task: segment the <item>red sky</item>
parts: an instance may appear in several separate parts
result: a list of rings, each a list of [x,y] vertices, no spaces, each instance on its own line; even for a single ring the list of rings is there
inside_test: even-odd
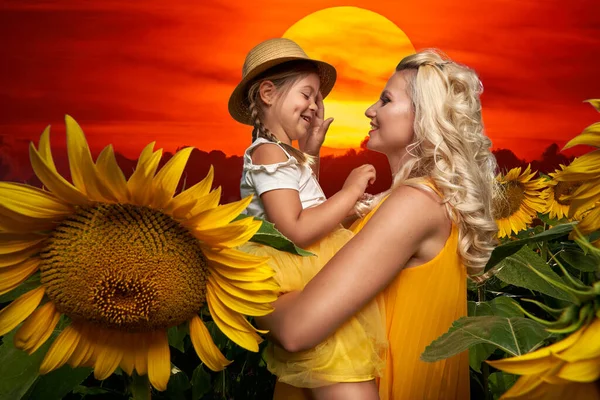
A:
[[[600,117],[583,99],[600,98],[600,32],[598,0],[559,1],[553,0],[373,0],[363,1],[305,0],[301,2],[259,0],[239,2],[219,0],[187,1],[36,1],[4,0],[0,6],[0,45],[3,61],[0,65],[0,154],[26,165],[27,142],[37,140],[45,125],[53,124],[53,145],[64,145],[63,114],[70,114],[81,124],[95,153],[103,146],[113,142],[117,151],[134,158],[147,142],[156,140],[158,146],[170,151],[186,144],[208,151],[217,149],[229,154],[240,154],[249,143],[250,129],[232,120],[227,113],[227,99],[240,78],[242,64],[247,51],[263,39],[280,36],[297,21],[312,13],[329,7],[353,6],[376,12],[396,24],[410,39],[415,48],[438,47],[454,59],[472,67],[479,73],[485,88],[483,97],[484,121],[495,148],[510,148],[521,158],[534,159],[553,141],[561,145]],[[357,98],[377,97],[377,92],[340,75],[338,86],[355,85]],[[370,50],[390,51],[385,36],[370,43]],[[390,75],[399,59],[389,65]],[[342,53],[345,38],[339,38]]]

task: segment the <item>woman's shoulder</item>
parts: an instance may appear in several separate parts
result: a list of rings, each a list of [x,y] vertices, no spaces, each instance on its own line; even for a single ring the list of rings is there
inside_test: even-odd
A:
[[[425,183],[416,183],[414,184],[402,184],[391,190],[390,194],[386,198],[379,208],[376,213],[380,215],[381,220],[384,221],[388,218],[418,222],[421,228],[431,228],[435,229],[439,224],[448,222],[448,215],[446,206],[435,187]]]

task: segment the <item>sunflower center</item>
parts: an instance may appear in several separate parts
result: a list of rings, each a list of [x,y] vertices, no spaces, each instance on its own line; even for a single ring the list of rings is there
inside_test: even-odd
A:
[[[102,204],[88,208],[82,208],[56,228],[50,237],[48,244],[42,253],[41,278],[48,296],[60,311],[75,320],[82,320],[117,329],[138,332],[166,328],[183,323],[196,313],[205,302],[206,260],[195,238],[175,220],[159,211],[145,207],[117,204]]]
[[[494,213],[494,218],[497,219],[507,218],[514,214],[521,206],[525,197],[524,187],[518,182],[511,181],[503,184],[505,197],[495,200],[493,205]]]
[[[563,205],[570,205],[571,201],[563,198],[563,196],[568,196],[574,193],[575,190],[581,186],[581,182],[565,182],[559,181],[556,185],[554,189],[554,198],[557,203]]]

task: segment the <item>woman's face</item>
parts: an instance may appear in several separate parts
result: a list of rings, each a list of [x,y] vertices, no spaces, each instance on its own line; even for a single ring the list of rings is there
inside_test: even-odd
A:
[[[411,71],[402,71],[400,72],[395,72],[388,81],[378,101],[366,110],[365,114],[371,121],[371,127],[367,148],[387,155],[400,153],[413,141],[414,131],[414,112],[411,99],[407,91],[408,81],[407,82],[408,74],[415,73]]]

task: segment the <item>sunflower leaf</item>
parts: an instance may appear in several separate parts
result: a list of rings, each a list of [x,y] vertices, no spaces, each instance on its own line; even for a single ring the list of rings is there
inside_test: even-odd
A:
[[[256,220],[262,220],[262,225],[258,232],[250,239],[250,241],[266,245],[279,250],[302,256],[314,256],[314,254],[302,249],[294,244],[291,240],[286,237],[274,227],[274,224],[268,221],[255,217]],[[248,217],[247,215],[242,214],[235,219],[237,220]]]
[[[14,347],[13,340],[16,330],[13,331],[2,337],[3,342],[0,348],[0,399],[21,399],[28,391],[39,376],[39,368],[44,357],[47,351],[50,346],[51,340],[49,340],[31,355]]]
[[[192,400],[198,400],[200,399],[211,390],[211,377],[209,373],[204,369],[202,365],[200,365],[194,370],[191,381],[192,387]]]
[[[40,376],[35,382],[30,391],[28,398],[31,399],[60,400],[84,381],[92,372],[91,368],[78,368],[74,369],[69,366],[64,366],[45,375]]]
[[[587,255],[580,251],[572,250],[567,250],[560,253],[560,258],[567,263],[572,267],[580,271],[587,272],[595,272],[600,270],[599,260],[592,254]]]
[[[168,329],[167,333],[169,345],[183,353],[185,353],[184,340],[188,333],[185,324],[180,326],[174,326]]]
[[[509,318],[512,317],[523,317],[523,313],[518,308],[515,301],[508,297],[504,296],[500,296],[488,302],[478,302],[468,301],[468,313],[469,317],[482,316],[500,316]],[[481,363],[485,360],[495,351],[496,346],[488,343],[480,343],[469,348],[469,363],[471,368],[477,372],[481,373]]]
[[[499,399],[509,388],[513,386],[516,381],[518,380],[519,376],[500,371],[493,373],[489,375],[489,388],[493,395],[495,400]]]
[[[485,270],[486,272],[504,259],[520,250],[525,244],[552,240],[566,235],[571,232],[576,224],[575,222],[558,225],[552,228],[527,238],[508,242],[496,247],[492,253],[490,259],[486,265]]]
[[[525,246],[517,252],[501,261],[496,274],[497,278],[506,283],[532,290],[545,294],[552,297],[570,302],[576,302],[577,300],[572,294],[558,287],[553,285],[535,273],[532,269],[536,270],[547,278],[556,282],[562,283],[562,279],[528,246]]]
[[[422,361],[433,362],[453,356],[475,345],[484,343],[500,349],[513,356],[524,354],[541,343],[550,336],[541,324],[526,318],[517,317],[509,318],[497,316],[480,316],[476,317],[463,317],[454,322],[448,331],[427,346],[421,356]]]

